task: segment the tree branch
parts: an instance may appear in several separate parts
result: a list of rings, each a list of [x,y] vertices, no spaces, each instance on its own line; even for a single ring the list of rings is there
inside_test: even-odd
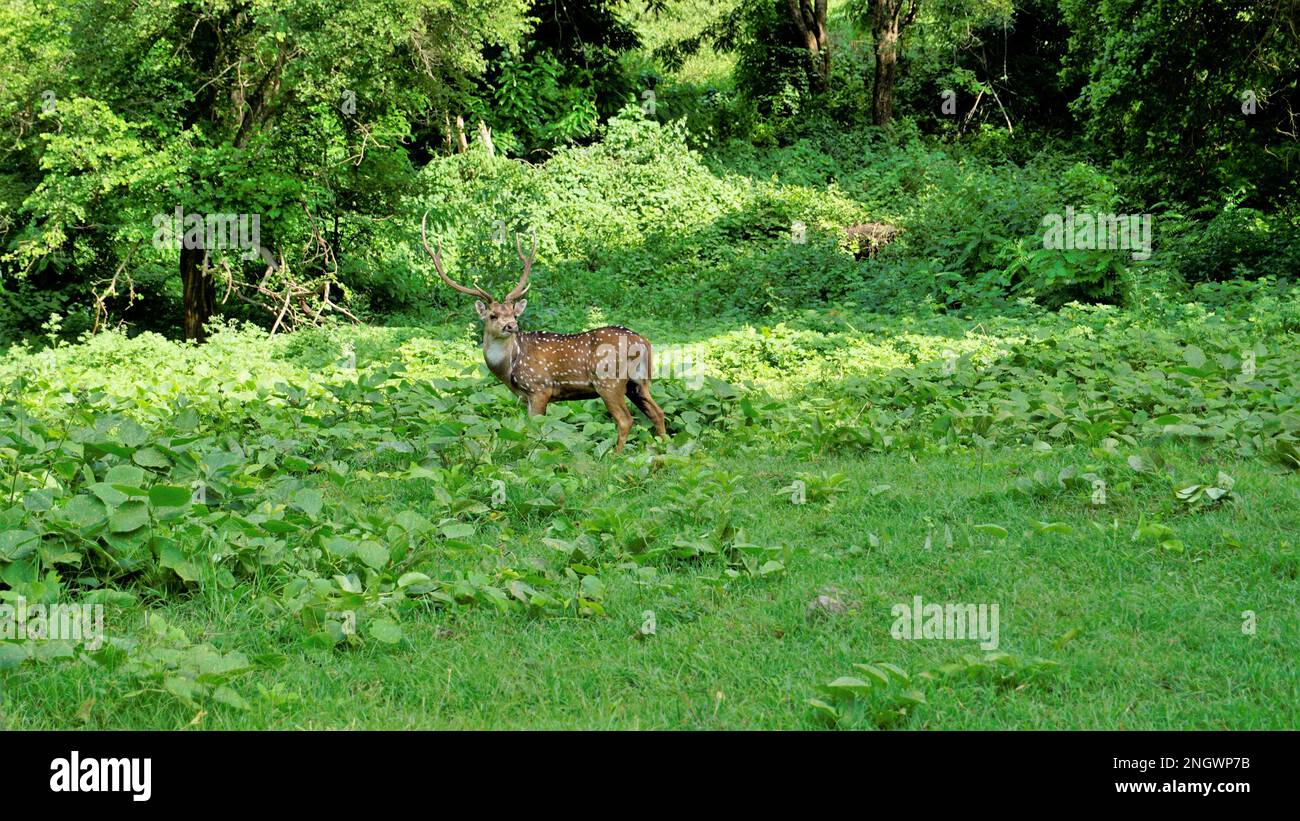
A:
[[[918,8],[919,0],[910,0],[910,6],[907,14],[903,20],[901,27],[905,27],[911,24],[915,18]]]

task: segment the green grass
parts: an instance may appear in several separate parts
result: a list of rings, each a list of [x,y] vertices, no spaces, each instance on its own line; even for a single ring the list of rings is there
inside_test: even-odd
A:
[[[556,596],[571,595],[579,576],[543,539],[574,537],[572,527],[612,509],[653,533],[656,545],[705,535],[728,517],[750,543],[781,549],[785,571],[754,579],[727,579],[718,559],[635,561],[607,535],[596,556],[603,614],[409,601],[401,616],[404,641],[318,649],[302,620],[279,605],[284,579],[269,568],[235,584],[179,585],[155,574],[117,582],[140,593],[141,605],[107,610],[109,635],[142,636],[145,609],[224,651],[280,658],[238,679],[246,711],[211,701],[189,706],[156,687],[78,659],[0,672],[0,728],[810,728],[824,726],[807,700],[826,697],[820,687],[867,662],[892,662],[910,673],[927,702],[888,723],[906,728],[1294,728],[1300,725],[1296,647],[1300,637],[1300,561],[1292,534],[1300,531],[1300,493],[1293,472],[1272,460],[1178,437],[1148,437],[1136,447],[1063,441],[1046,448],[1010,445],[810,453],[799,439],[810,418],[800,411],[787,427],[704,431],[686,460],[648,461],[643,429],[622,458],[581,449],[548,461],[548,448],[526,441],[470,467],[469,498],[487,496],[491,462],[521,475],[505,508],[453,517],[477,522],[477,537],[432,545],[423,568],[481,574],[501,584],[535,564],[546,568]],[[893,639],[891,607],[919,595],[926,601],[999,604],[1001,652],[1056,662],[1054,673],[1008,684],[957,676],[918,677],[966,654],[983,655],[974,641]],[[346,479],[307,478],[330,510],[413,511],[436,523],[448,518],[431,479],[402,473],[403,457],[375,451],[373,442],[357,442]],[[473,354],[461,341],[439,348],[442,331],[359,329],[350,332],[363,363],[408,345],[433,369],[466,363]],[[303,363],[332,357],[320,338],[300,337],[271,346],[270,378],[309,382]],[[1217,506],[1185,509],[1172,488],[1221,472],[1234,478],[1232,493]],[[785,409],[830,401],[830,388],[807,389],[815,361],[785,368]],[[1054,479],[1063,468],[1100,472],[1109,482],[1105,504],[1094,504],[1089,487],[1052,481],[1025,492],[1016,483],[1037,473]],[[518,498],[566,475],[576,483],[559,511],[526,510]],[[807,475],[842,477],[842,492],[796,504],[782,488]],[[222,378],[254,358],[253,349],[220,340],[210,356]],[[578,406],[568,417],[588,439],[607,440],[612,426]],[[1163,462],[1169,477],[1132,471],[1125,462],[1133,451]],[[810,615],[805,608],[822,592],[842,600],[846,612]],[[883,349],[917,341],[914,329],[876,337]],[[484,412],[508,422],[523,411],[505,400]],[[1168,535],[1133,537],[1141,523],[1167,525]],[[636,639],[646,610],[655,612],[656,633]],[[1256,634],[1244,634],[1242,612],[1256,613]],[[1069,532],[1037,532],[1043,522],[1066,522]],[[77,347],[58,352],[70,361],[94,358]],[[1006,529],[1005,538],[975,528],[984,523]],[[368,420],[378,438],[385,421]]]
[[[999,602],[1002,651],[1052,658],[1063,671],[1048,683],[1019,690],[972,684],[936,687],[907,726],[954,728],[1272,728],[1297,726],[1297,556],[1280,543],[1279,534],[1300,527],[1300,493],[1268,471],[1227,464],[1251,504],[1173,522],[1188,551],[1177,556],[1129,539],[1137,513],[1165,501],[1147,497],[1098,512],[1076,494],[1028,506],[1004,490],[1022,463],[1004,454],[945,457],[919,465],[895,456],[826,464],[851,476],[851,490],[831,503],[795,507],[773,491],[806,465],[791,459],[734,457],[719,466],[745,473],[741,498],[753,540],[791,544],[796,553],[787,576],[719,591],[688,568],[662,574],[665,589],[639,589],[626,574],[611,583],[610,600],[619,602],[606,619],[536,618],[480,610],[423,613],[411,621],[405,647],[318,653],[284,646],[292,627],[257,616],[250,594],[207,594],[161,608],[161,613],[219,647],[290,654],[284,669],[254,675],[249,683],[299,695],[299,702],[279,706],[255,700],[251,713],[216,710],[197,721],[202,728],[318,728],[788,728],[816,726],[805,702],[816,689],[860,661],[885,660],[918,672],[975,649],[971,642],[893,640],[890,606],[918,594],[930,601]],[[11,678],[2,707],[7,727],[186,727],[195,712],[154,698],[125,700],[83,666],[53,676],[38,668]],[[942,530],[999,521],[1011,532],[1006,540],[976,536],[972,545],[946,547]],[[514,564],[539,550],[528,527],[515,543],[484,551],[478,562]],[[809,619],[804,606],[822,590],[833,587],[851,609],[845,614]],[[1070,522],[1075,535],[1026,536],[1035,519]],[[656,636],[633,640],[645,608],[657,615]],[[1258,634],[1243,636],[1241,613],[1249,608],[1259,614]],[[852,556],[850,546],[867,546],[867,532],[879,536],[880,546]],[[355,491],[405,498],[400,488],[372,487]],[[652,486],[630,501],[652,506],[658,501]],[[889,482],[894,491],[872,498],[867,488]],[[1042,459],[1044,466],[1064,466],[1069,453]],[[1180,464],[1196,464],[1196,452],[1177,455]],[[93,697],[84,725],[75,715]]]

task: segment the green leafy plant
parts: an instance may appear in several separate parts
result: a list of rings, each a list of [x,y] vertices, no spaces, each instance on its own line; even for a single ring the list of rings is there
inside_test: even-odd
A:
[[[1208,508],[1219,504],[1233,497],[1233,488],[1235,484],[1233,478],[1220,470],[1213,485],[1191,484],[1174,488],[1174,495],[1178,502],[1189,508]]]
[[[890,663],[877,662],[870,664],[854,664],[857,674],[837,678],[821,688],[830,700],[810,699],[808,703],[818,718],[832,726],[854,726],[863,723],[876,727],[887,728],[904,722],[916,708],[926,703],[925,695],[921,690],[911,687],[912,679],[904,670]]]

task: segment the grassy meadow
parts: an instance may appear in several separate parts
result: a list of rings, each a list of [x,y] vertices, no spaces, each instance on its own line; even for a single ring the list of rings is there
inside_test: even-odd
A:
[[[8,656],[0,718],[6,728],[529,728],[811,728],[825,726],[933,728],[1276,728],[1296,725],[1297,555],[1293,536],[1300,522],[1294,448],[1273,437],[1295,423],[1296,347],[1259,348],[1249,375],[1239,358],[1268,320],[1249,308],[1214,316],[1197,305],[1166,305],[1162,322],[1111,309],[1074,309],[1015,320],[808,315],[774,326],[655,331],[660,347],[679,337],[696,345],[698,373],[655,383],[674,439],[658,445],[642,418],[624,456],[609,453],[614,428],[598,402],[561,405],[535,420],[477,363],[472,326],[339,328],[269,338],[261,330],[225,328],[201,349],[151,336],[101,335],[86,343],[11,355],[5,365],[8,446],[5,581],[34,594],[77,583],[105,608],[106,647]],[[1001,632],[996,653],[968,641],[893,639],[891,607],[919,595],[929,602],[998,602]],[[827,684],[865,677],[853,664],[884,670],[890,686],[846,693]]]

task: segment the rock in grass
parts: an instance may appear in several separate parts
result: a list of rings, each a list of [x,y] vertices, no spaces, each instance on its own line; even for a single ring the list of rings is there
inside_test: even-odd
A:
[[[837,615],[847,612],[848,608],[842,600],[833,595],[824,593],[817,596],[806,605],[806,615],[811,618],[824,616]]]

